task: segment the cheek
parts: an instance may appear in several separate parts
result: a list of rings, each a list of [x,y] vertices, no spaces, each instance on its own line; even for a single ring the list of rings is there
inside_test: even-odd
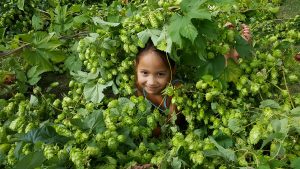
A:
[[[146,78],[140,75],[137,75],[136,83],[137,82],[139,84],[141,84],[145,82],[146,80]]]

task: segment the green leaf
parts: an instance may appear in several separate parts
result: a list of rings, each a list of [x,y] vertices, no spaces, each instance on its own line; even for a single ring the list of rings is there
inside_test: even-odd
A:
[[[271,150],[270,148],[270,156],[274,157],[274,158],[276,157],[281,158],[285,155],[287,154],[285,154],[286,150],[285,147],[281,144],[283,143],[278,142],[274,142],[272,143],[273,145]]]
[[[194,43],[194,41],[198,34],[198,32],[194,25],[192,23],[190,19],[186,17],[183,17],[182,22],[183,26],[180,27],[180,34],[184,37],[190,40],[191,40],[192,43]]]
[[[206,2],[208,0],[182,0],[181,4],[180,2],[180,6],[181,10],[185,13],[189,13],[188,12],[192,11],[196,12],[202,4]]]
[[[190,10],[187,14],[188,17],[191,18],[204,19],[211,20],[211,13],[207,10],[209,9],[204,9],[205,8],[201,9],[195,10]]]
[[[17,6],[20,10],[24,10],[24,0],[18,0],[17,5]]]
[[[6,28],[0,28],[0,39],[2,40],[4,37]],[[6,49],[4,46],[0,45],[0,51],[2,51]]]
[[[44,53],[47,55],[48,55],[48,56],[52,62],[56,63],[60,63],[64,61],[65,60],[67,56],[65,55],[66,54],[60,51],[48,51]]]
[[[156,46],[159,50],[164,51],[168,53],[171,53],[172,47],[172,41],[170,37],[168,35],[166,27],[164,27],[159,36],[157,40],[157,44]]]
[[[36,151],[38,152],[33,152],[29,154],[24,157],[19,161],[17,163],[14,167],[13,169],[33,169],[41,166],[46,159],[44,156],[42,151]]]
[[[40,75],[45,72],[47,71],[39,68],[41,67],[37,66],[33,66],[33,67],[29,69],[27,73],[28,81],[29,84],[32,85],[36,84],[41,78]]]
[[[87,15],[83,14],[84,15],[80,15],[73,18],[73,21],[75,25],[79,25],[88,21],[89,19],[89,17]]]
[[[234,151],[230,149],[226,149],[218,144],[214,139],[214,138],[210,136],[209,138],[212,143],[216,146],[220,153],[222,157],[226,159],[227,160],[232,161],[236,161],[236,156]]]
[[[177,157],[173,157],[172,160],[171,164],[173,169],[180,169],[182,164],[179,158]]]
[[[81,71],[77,71],[77,73],[72,72],[70,73],[76,81],[83,83],[86,83],[91,81],[92,80],[97,78],[99,73],[99,71],[98,71],[95,73],[89,73]]]
[[[69,139],[69,138],[57,134],[55,130],[52,126],[43,126],[39,128],[32,130],[29,132],[25,134],[20,136],[19,140],[21,141],[28,142],[32,143],[43,142],[47,144],[55,143],[59,143],[63,144],[67,142]]]
[[[231,59],[228,59],[227,61],[227,65],[224,70],[224,72],[221,76],[221,80],[222,79],[228,82],[238,82],[240,77],[241,77],[242,73],[243,73],[239,65],[235,63],[236,62]]]
[[[32,95],[30,97],[30,105],[34,106],[38,105],[38,98],[36,96]]]
[[[39,67],[38,66],[34,66],[28,70],[27,73],[27,77],[29,78],[36,77],[43,73],[43,70],[39,69]]]
[[[235,118],[231,118],[230,120],[229,118],[228,124],[228,128],[232,130],[233,132],[237,133],[241,131],[242,129],[242,127],[240,123],[240,120]]]
[[[204,156],[209,157],[218,156],[222,156],[222,155],[219,151],[215,150],[204,150],[203,152]]]
[[[213,76],[215,79],[220,77],[220,75],[224,72],[225,66],[225,60],[224,56],[220,55],[218,55],[214,57],[216,58],[210,59],[209,59],[205,62],[201,62],[203,63],[199,64],[198,74],[199,76],[200,77],[207,74],[213,75]]]
[[[218,25],[215,23],[211,21],[207,20],[200,20],[202,21],[197,21],[195,25],[200,35],[201,35],[209,40],[217,40],[218,38]]]
[[[198,57],[201,61],[206,61],[205,56],[207,55],[206,52],[206,43],[205,38],[201,35],[199,33],[195,40],[194,44],[195,46],[194,50],[195,50]]]
[[[90,101],[94,103],[100,103],[104,97],[103,90],[109,86],[113,85],[112,84],[112,82],[110,82],[104,85],[98,83],[94,84],[95,83],[89,83],[84,86],[84,96],[87,101]]]
[[[219,134],[214,138],[219,145],[225,148],[228,148],[233,146],[233,142],[232,138],[225,134],[221,134],[223,133]]]
[[[248,42],[242,37],[240,35],[236,35],[235,37],[235,41],[236,41],[235,47],[240,56],[243,57],[247,58],[251,57],[253,49],[252,48]]]
[[[288,119],[289,118],[285,118],[283,119],[279,119],[281,120],[276,119],[271,121],[271,125],[272,125],[274,131],[277,132],[283,133],[285,135],[287,134],[289,130]]]
[[[271,169],[269,165],[267,164],[261,164],[263,165],[259,165],[257,169]]]
[[[295,108],[291,110],[290,109],[290,113],[294,116],[300,116],[300,107],[299,106]]]
[[[294,169],[300,169],[300,157],[298,157],[294,159],[291,161],[291,167]]]
[[[38,83],[41,78],[40,76],[36,76],[38,77],[33,77],[27,80],[29,81],[27,81],[30,85],[34,85]]]
[[[120,25],[120,23],[108,22],[107,22],[103,20],[99,17],[93,17],[92,19],[95,25],[99,25],[98,24],[102,26],[110,26],[115,27],[119,25]]]
[[[68,57],[67,58],[64,62],[65,67],[66,67],[72,72],[76,72],[80,70],[81,70],[82,64],[82,63],[79,58],[80,57],[77,57],[73,55],[72,55]]]
[[[177,14],[175,14],[171,17],[170,22],[170,23],[167,29],[168,31],[168,33],[174,43],[178,44],[181,48],[182,46],[182,41],[180,33],[180,30],[182,26],[186,26],[181,24],[183,24],[183,22],[182,21],[184,17]]]
[[[150,37],[154,45],[156,45],[158,41],[159,37],[161,33],[161,31],[157,29],[147,29],[143,31],[142,31],[137,34],[138,38],[142,41],[144,45],[148,42],[148,41]]]
[[[284,134],[279,132],[275,132],[275,133],[270,134],[267,139],[263,140],[263,143],[260,149],[261,149],[274,139],[279,139],[280,140],[284,138]]]
[[[268,107],[278,109],[280,108],[280,106],[276,101],[269,99],[261,101],[260,106],[258,107],[263,108]]]
[[[77,126],[81,129],[84,130],[88,130],[96,132],[94,133],[99,133],[104,131],[105,129],[105,124],[103,118],[103,112],[100,110],[96,110],[92,112],[94,113],[89,114],[88,116],[83,119],[72,119],[71,122],[72,124]]]
[[[14,156],[17,157],[15,158],[19,160],[20,158],[21,156],[22,158],[22,150],[25,144],[25,143],[21,141],[22,142],[17,142],[14,152]]]
[[[32,25],[35,30],[39,30],[43,28],[43,22],[42,18],[38,15],[33,15],[32,20]]]
[[[92,43],[96,41],[99,36],[99,34],[95,33],[90,33],[88,37],[87,37],[84,39],[88,42],[86,43]]]
[[[44,72],[49,71],[51,71],[53,68],[53,66],[47,57],[43,55],[41,55],[41,53],[33,51],[29,49],[26,49],[23,53],[22,51],[22,56],[24,57],[27,62],[34,66],[38,66],[39,68],[40,69],[44,71]]]

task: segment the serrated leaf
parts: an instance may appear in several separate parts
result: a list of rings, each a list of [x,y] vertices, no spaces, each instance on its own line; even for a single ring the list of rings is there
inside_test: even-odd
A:
[[[46,56],[40,54],[40,53],[32,51],[28,49],[26,49],[22,54],[26,61],[32,65],[37,66],[39,66],[40,69],[46,71],[44,72],[48,71],[51,71],[53,68],[53,66],[49,60]]]
[[[225,148],[228,148],[233,146],[233,142],[232,138],[225,134],[221,134],[223,133],[219,134],[216,136],[214,138],[219,145]]]
[[[99,34],[95,33],[90,33],[88,37],[87,37],[84,39],[88,42],[86,43],[92,43],[96,41],[99,36]]]
[[[291,167],[294,169],[300,169],[300,157],[298,157],[294,159],[291,161]]]
[[[36,151],[38,152],[33,152],[29,154],[24,157],[19,161],[16,164],[13,169],[31,169],[36,168],[41,166],[46,159],[44,156],[42,151]]]
[[[300,116],[300,107],[299,106],[295,108],[294,107],[291,111],[290,109],[290,113],[294,116]]]
[[[180,30],[182,26],[184,26],[186,25],[182,25],[183,16],[177,15],[179,14],[175,14],[171,17],[170,22],[170,23],[167,29],[168,31],[168,33],[173,42],[177,44],[181,47],[182,47],[182,41],[180,33]]]
[[[211,13],[206,9],[199,9],[197,10],[192,10],[187,13],[187,16],[190,18],[204,19],[211,20]]]
[[[89,19],[89,17],[84,14],[82,15],[80,15],[73,18],[73,21],[75,25],[77,25],[87,22]]]
[[[35,30],[39,30],[43,28],[43,21],[40,16],[34,15],[33,14],[32,21],[32,25]]]
[[[275,132],[275,133],[270,134],[267,139],[263,140],[263,143],[260,149],[261,149],[274,139],[279,139],[280,140],[284,138],[284,134],[279,132]]]
[[[117,45],[117,41],[115,40],[113,40],[109,38],[106,38],[102,41],[101,46],[105,49],[110,50],[114,49]]]
[[[215,79],[219,78],[222,73],[224,72],[225,66],[225,60],[224,56],[220,55],[217,56],[216,55],[214,59],[208,59],[205,63],[204,61],[199,64],[199,69],[197,70],[199,77],[203,77],[202,76],[207,74],[212,75]]]
[[[0,39],[2,40],[4,37],[6,28],[0,28]],[[0,46],[0,51],[2,51],[6,50],[5,46],[1,45]]]
[[[185,17],[184,17],[182,21],[182,24],[185,26],[181,26],[180,30],[180,34],[184,37],[190,40],[191,40],[192,43],[194,43],[194,41],[198,34],[198,31],[197,30],[190,20],[191,19],[189,19]]]
[[[33,66],[33,67],[29,69],[27,73],[28,81],[29,84],[32,85],[36,84],[41,78],[40,75],[45,72],[47,71],[45,70],[43,70],[38,67],[40,66]]]
[[[84,96],[87,101],[90,101],[94,103],[100,103],[104,97],[103,90],[109,86],[113,85],[112,84],[111,82],[106,84],[105,85],[97,83],[95,84],[93,83],[89,83],[84,86]]]
[[[201,35],[199,33],[194,42],[195,49],[194,47],[194,49],[196,52],[196,54],[201,61],[206,61],[205,56],[207,55],[206,52],[206,43],[205,38]]]
[[[197,29],[200,35],[201,35],[209,40],[217,40],[218,38],[218,25],[215,23],[211,21],[207,20],[200,20],[202,21],[197,21],[195,26],[196,26]]]
[[[150,37],[154,45],[156,45],[158,41],[159,37],[161,33],[161,31],[157,29],[147,29],[143,31],[142,31],[137,34],[138,38],[142,41],[144,45],[148,42],[148,41]]]
[[[43,142],[47,144],[55,143],[59,143],[63,144],[67,142],[70,139],[68,138],[60,135],[56,133],[55,129],[51,126],[43,126],[39,128],[32,130],[29,132],[19,137],[19,140],[22,141],[32,143]]]
[[[180,169],[181,168],[181,164],[182,164],[179,158],[177,157],[173,157],[172,160],[171,164],[173,169]]]
[[[159,36],[157,40],[157,46],[156,46],[159,50],[164,51],[168,53],[171,53],[172,47],[172,41],[170,37],[168,36],[166,27],[164,27]]]
[[[258,107],[263,108],[268,107],[278,109],[280,108],[280,106],[276,101],[269,99],[261,101],[260,106]]]
[[[257,169],[271,169],[269,165],[267,164],[261,164],[263,165],[259,165]]]
[[[244,38],[239,35],[237,35],[235,36],[235,40],[236,42],[235,47],[237,51],[241,57],[247,58],[251,57],[253,49],[250,45]]]
[[[17,5],[17,6],[20,10],[24,10],[24,0],[18,0]]]
[[[236,156],[234,151],[230,149],[226,149],[218,144],[214,139],[214,138],[210,136],[209,138],[212,143],[216,146],[220,153],[222,157],[226,159],[227,160],[232,161],[236,161]]]
[[[72,72],[70,73],[76,81],[83,83],[85,83],[89,82],[89,81],[97,78],[99,73],[99,71],[98,71],[95,73],[89,73],[81,71],[77,71],[76,73]]]
[[[64,62],[65,67],[67,67],[70,71],[71,72],[76,72],[80,70],[81,70],[82,64],[82,63],[79,58],[73,55],[72,55],[68,57],[67,58]]]
[[[72,119],[71,122],[72,124],[77,126],[81,129],[84,130],[88,130],[96,132],[94,133],[99,133],[104,131],[105,129],[105,124],[103,118],[103,112],[100,110],[96,110],[98,111],[92,111],[94,112],[88,115],[88,116],[83,119]]]
[[[120,25],[120,23],[108,22],[107,22],[103,20],[99,17],[93,17],[92,19],[95,25],[96,25],[100,24],[98,25],[109,26],[115,27],[119,25]]]
[[[30,105],[35,106],[38,104],[38,99],[35,95],[31,95],[30,98]]]
[[[198,8],[208,0],[182,0],[180,4],[180,6],[181,10],[185,13],[187,13],[192,10],[194,10],[194,11],[198,9],[200,9]]]
[[[27,82],[31,85],[34,85],[38,83],[41,78],[39,75],[38,77],[34,77],[30,78]]]
[[[272,125],[274,131],[277,132],[283,133],[285,135],[287,134],[289,130],[288,119],[289,118],[285,118],[283,119],[279,119],[281,120],[276,119],[271,121],[271,125]]]
[[[228,82],[238,82],[242,74],[242,71],[239,65],[235,63],[236,62],[231,59],[228,59],[227,61],[227,65],[225,69],[224,68],[224,73],[223,73],[221,78]]]
[[[218,156],[222,156],[222,155],[219,151],[215,150],[204,150],[203,153],[204,156],[209,157]]]
[[[34,66],[28,70],[27,73],[27,77],[30,78],[37,77],[45,71],[41,69],[37,66]]]
[[[236,133],[242,130],[241,126],[240,121],[239,119],[231,118],[233,119],[229,119],[228,124],[228,128],[232,130],[232,131]]]

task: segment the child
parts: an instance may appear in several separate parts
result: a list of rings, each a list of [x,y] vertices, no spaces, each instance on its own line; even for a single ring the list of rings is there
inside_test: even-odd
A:
[[[168,57],[167,53],[156,49],[152,42],[148,42],[145,48],[141,50],[137,55],[135,62],[136,74],[136,78],[137,96],[143,96],[150,101],[151,104],[157,108],[162,111],[169,109],[169,113],[168,118],[171,118],[172,114],[177,111],[175,105],[171,103],[171,98],[167,96],[163,96],[162,92],[166,87],[170,83],[174,85],[173,77],[175,72],[175,62]],[[183,118],[184,118],[182,114],[177,116],[176,124],[182,128],[185,124],[180,124],[184,121]],[[156,128],[153,132],[153,136],[159,136],[160,132],[160,128]]]

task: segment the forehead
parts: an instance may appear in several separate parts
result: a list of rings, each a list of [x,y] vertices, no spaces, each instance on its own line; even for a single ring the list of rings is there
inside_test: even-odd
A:
[[[168,70],[168,66],[166,65],[164,61],[158,53],[153,51],[149,51],[141,55],[139,59],[138,65],[138,69],[145,69]]]

